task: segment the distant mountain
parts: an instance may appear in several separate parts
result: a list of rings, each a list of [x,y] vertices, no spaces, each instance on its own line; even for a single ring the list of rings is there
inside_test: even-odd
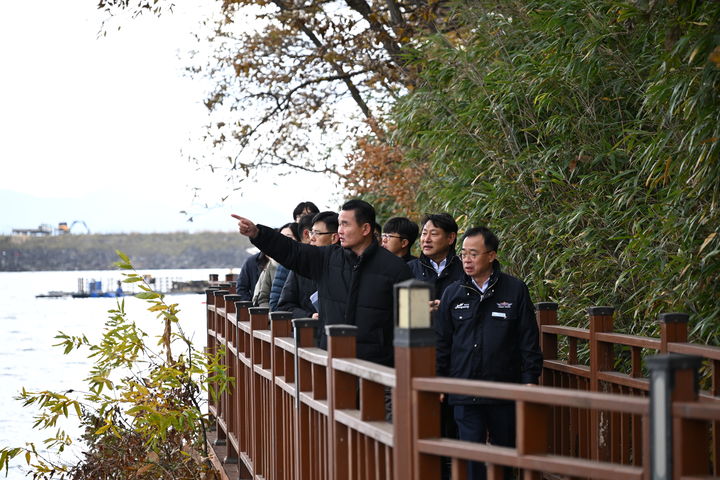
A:
[[[236,233],[210,232],[195,233],[131,234],[85,235],[81,233],[42,237],[14,236],[0,236],[0,271],[17,271],[94,270],[113,269],[112,264],[118,260],[116,249],[128,255],[136,268],[149,269],[182,268],[239,268],[253,248],[246,238]]]

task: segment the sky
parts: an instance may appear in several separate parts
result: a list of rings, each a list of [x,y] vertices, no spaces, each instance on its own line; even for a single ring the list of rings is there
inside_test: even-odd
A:
[[[238,213],[260,223],[277,226],[291,220],[292,209],[300,201],[312,200],[321,209],[336,210],[341,202],[336,180],[315,174],[296,173],[280,177],[274,172],[264,172],[258,180],[245,183],[223,203],[219,200],[239,185],[205,167],[198,168],[183,157],[182,150],[204,148],[196,141],[209,117],[202,102],[209,87],[205,81],[183,76],[188,50],[198,48],[191,33],[201,31],[200,20],[218,9],[214,0],[182,0],[171,15],[152,16],[121,22],[123,27],[98,38],[104,14],[96,10],[96,1],[37,0],[32,2],[1,2],[0,7],[0,70],[2,77],[0,92],[0,234],[10,234],[13,228],[35,228],[41,224],[76,223],[73,232],[84,233],[83,221],[91,233],[232,231],[237,227],[229,213]]]

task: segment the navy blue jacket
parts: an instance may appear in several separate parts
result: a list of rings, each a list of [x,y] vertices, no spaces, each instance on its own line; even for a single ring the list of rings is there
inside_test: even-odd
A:
[[[244,263],[239,273],[237,287],[237,293],[242,301],[252,301],[255,286],[259,278],[261,270],[258,262],[258,258],[262,253],[257,253],[247,258]]]
[[[409,261],[408,265],[412,271],[415,278],[419,280],[425,281],[434,285],[434,299],[440,299],[445,289],[452,283],[463,278],[464,272],[460,258],[456,255],[454,251],[450,250],[447,259],[446,265],[439,276],[431,264],[429,258],[422,253],[418,259]]]
[[[278,304],[281,294],[283,288],[290,272],[290,270],[283,266],[279,265],[272,282],[269,301],[270,305],[270,311],[274,311],[278,310]]]
[[[317,282],[322,325],[335,324],[348,324],[357,326],[357,357],[366,360],[389,366],[393,365],[394,296],[393,285],[413,277],[406,263],[374,241],[359,257],[350,249],[334,245],[319,247],[294,241],[266,226],[258,225],[259,233],[251,242],[261,250],[281,264],[299,274]],[[326,348],[327,340],[323,327],[319,337],[320,348]]]
[[[458,378],[492,381],[536,384],[542,369],[542,356],[539,346],[539,336],[532,303],[527,286],[521,280],[501,272],[499,262],[495,261],[494,270],[485,293],[481,294],[467,275],[447,287],[442,297],[435,327],[437,335],[437,375]],[[450,395],[448,403],[458,405],[495,403],[499,401],[472,396]]]

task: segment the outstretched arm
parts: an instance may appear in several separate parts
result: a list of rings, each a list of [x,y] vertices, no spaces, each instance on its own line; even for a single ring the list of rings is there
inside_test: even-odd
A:
[[[285,267],[303,276],[317,280],[323,275],[324,257],[324,251],[329,247],[318,247],[299,243],[266,226],[254,224],[251,220],[233,213],[231,216],[238,220],[238,229],[241,235],[247,236],[256,247]]]

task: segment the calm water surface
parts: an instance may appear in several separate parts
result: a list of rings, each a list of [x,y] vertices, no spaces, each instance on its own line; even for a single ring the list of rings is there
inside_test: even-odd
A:
[[[63,356],[61,349],[53,346],[58,330],[70,335],[84,334],[92,341],[98,339],[108,316],[107,312],[117,306],[117,298],[35,298],[39,294],[44,294],[50,291],[77,291],[79,278],[103,280],[104,285],[122,278],[118,271],[74,271],[70,272],[0,272],[0,321],[3,333],[0,342],[0,446],[21,446],[30,440],[38,444],[55,432],[37,432],[32,429],[34,410],[13,399],[23,387],[27,390],[52,390],[61,391],[70,389],[87,390],[83,382],[91,365],[82,350]],[[180,305],[180,321],[186,334],[192,337],[197,347],[201,349],[205,346],[205,311],[204,294],[167,295],[166,300]],[[127,315],[151,336],[162,333],[162,325],[154,314],[146,311],[148,303],[131,297],[124,297]],[[161,270],[141,271],[159,278],[170,278],[180,280],[205,280],[211,272],[222,276],[230,270],[216,269],[193,270]],[[28,478],[18,463],[9,471],[8,480],[18,480]]]

